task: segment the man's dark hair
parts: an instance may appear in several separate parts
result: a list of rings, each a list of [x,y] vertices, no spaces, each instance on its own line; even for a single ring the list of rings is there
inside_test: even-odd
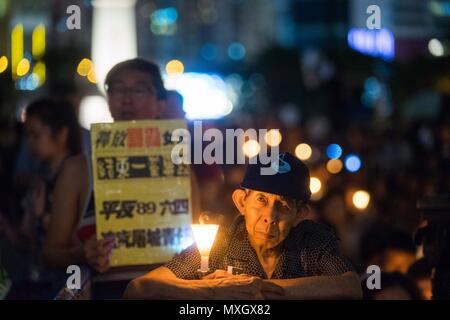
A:
[[[113,82],[118,80],[118,77],[121,72],[125,70],[134,70],[143,72],[149,74],[152,80],[152,84],[156,90],[157,99],[162,100],[166,99],[167,93],[165,88],[163,82],[159,68],[157,65],[149,61],[142,59],[137,58],[129,60],[123,61],[117,64],[110,70],[106,76],[105,83],[105,88],[108,92]]]
[[[35,100],[28,105],[26,109],[26,114],[27,118],[34,117],[38,118],[41,122],[50,127],[52,135],[59,133],[65,126],[68,130],[67,146],[72,155],[82,152],[81,143],[81,131],[74,108],[70,103],[64,100],[56,100],[48,98],[41,98],[36,100]]]

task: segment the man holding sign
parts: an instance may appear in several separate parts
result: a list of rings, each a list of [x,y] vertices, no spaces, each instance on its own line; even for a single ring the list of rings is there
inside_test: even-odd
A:
[[[113,236],[97,238],[96,234],[94,201],[92,183],[93,179],[90,164],[91,160],[80,154],[65,160],[62,166],[61,173],[57,182],[58,193],[62,198],[54,201],[58,203],[58,208],[53,208],[50,226],[46,236],[44,247],[44,261],[50,266],[54,267],[65,268],[69,265],[86,263],[99,272],[103,272],[110,268],[110,261],[112,250],[116,244]],[[111,114],[115,121],[159,119],[165,104],[166,93],[158,67],[153,63],[139,59],[134,59],[119,63],[111,69],[106,78],[105,83]],[[80,200],[85,203],[84,207],[76,205]]]

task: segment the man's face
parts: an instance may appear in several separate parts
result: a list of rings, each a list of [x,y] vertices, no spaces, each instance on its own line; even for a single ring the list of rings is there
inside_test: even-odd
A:
[[[300,221],[301,212],[298,211],[293,201],[289,201],[280,196],[264,192],[253,190],[242,190],[238,189],[233,194],[233,199],[240,212],[245,216],[246,227],[251,243],[257,246],[263,246],[267,248],[275,248],[285,240],[292,228],[296,226]]]
[[[152,82],[151,76],[147,73],[135,70],[124,70],[118,74],[116,78],[108,89],[108,101],[112,117],[117,121],[128,120],[159,119],[164,101],[157,99],[157,93]]]

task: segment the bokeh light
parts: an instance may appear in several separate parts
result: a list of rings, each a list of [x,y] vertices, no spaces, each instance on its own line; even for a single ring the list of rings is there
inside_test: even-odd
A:
[[[295,150],[295,155],[301,160],[307,160],[311,157],[312,153],[312,149],[308,144],[304,143],[302,143],[297,146]]]
[[[19,90],[26,91],[30,91],[34,90],[38,87],[40,82],[39,77],[35,73],[31,73],[22,77],[16,81],[16,88]]]
[[[326,153],[329,159],[337,159],[341,157],[342,153],[342,148],[337,144],[330,144],[327,148]]]
[[[241,60],[245,57],[246,53],[246,49],[245,48],[242,44],[238,42],[235,42],[229,45],[227,52],[229,57],[233,60]]]
[[[17,75],[17,71],[19,63],[23,60],[24,54],[24,44],[23,35],[24,29],[22,24],[18,24],[13,27],[13,28],[11,32],[11,71],[14,79]]]
[[[40,59],[45,53],[46,44],[45,33],[45,26],[42,24],[40,24],[34,28],[32,35],[32,55],[34,59]]]
[[[168,7],[166,8],[162,8],[154,11],[150,16],[150,31],[156,35],[170,36],[175,34],[177,30],[177,26],[178,12],[175,7]]]
[[[94,69],[91,69],[87,76],[88,81],[94,84],[98,83],[97,82],[97,78],[96,78]]]
[[[175,60],[172,60],[167,63],[165,68],[166,72],[168,75],[181,74],[184,72],[184,67],[183,63],[179,60],[173,59]]]
[[[361,167],[361,161],[359,157],[355,154],[349,154],[345,159],[345,168],[350,172],[357,172]]]
[[[106,99],[102,96],[98,95],[95,96],[87,96],[83,97],[80,103],[79,118],[80,125],[84,128],[89,130],[92,123],[108,123],[113,122]]]
[[[352,197],[353,204],[357,209],[361,210],[365,210],[368,206],[370,202],[370,195],[367,191],[363,190],[359,190],[355,192]]]
[[[39,85],[40,86],[44,84],[46,80],[46,66],[44,62],[39,61],[34,65],[33,70],[32,72],[38,77]]]
[[[386,29],[374,30],[370,30],[363,28],[353,28],[348,31],[347,39],[349,47],[364,54],[369,55],[375,57],[380,57],[386,60],[392,60],[395,56],[395,38],[393,34],[390,30]]]
[[[433,56],[440,57],[444,55],[444,48],[442,44],[438,39],[434,38],[428,42],[428,48],[430,52]]]
[[[104,83],[107,74],[113,66],[120,62],[138,57],[137,43],[136,20],[136,14],[135,1],[130,1],[124,0],[122,1],[91,1],[93,10],[92,12],[91,55],[90,54],[95,70],[95,77],[97,81],[97,87],[101,93],[106,94]]]
[[[186,118],[191,120],[196,119],[217,119],[228,115],[233,109],[233,104],[229,96],[230,87],[226,84],[222,78],[215,74],[193,73],[188,73],[179,74],[167,74],[165,77],[165,88],[172,90],[177,90],[184,98],[183,108],[186,114]]]
[[[279,145],[280,144],[282,140],[282,136],[278,129],[270,129],[265,135],[265,141],[267,145],[271,147],[275,147]]]
[[[8,66],[8,60],[6,56],[2,56],[1,58],[0,56],[0,73],[4,72],[7,68]]]
[[[328,172],[329,172],[332,174],[336,174],[342,171],[343,165],[342,161],[338,159],[332,159],[328,161],[326,167]]]
[[[242,148],[244,155],[248,157],[249,158],[251,158],[257,155],[260,151],[260,147],[259,143],[255,140],[251,140],[253,139],[247,141],[243,144]]]
[[[83,58],[79,63],[77,67],[77,72],[79,75],[84,77],[88,75],[93,69],[93,64],[91,60],[87,58]]]
[[[30,69],[30,63],[28,59],[24,58],[18,63],[17,68],[17,69],[16,73],[18,77],[23,76],[26,74],[27,74]]]
[[[312,194],[316,194],[319,193],[322,187],[322,184],[319,178],[315,177],[311,177],[310,180],[310,190]]]

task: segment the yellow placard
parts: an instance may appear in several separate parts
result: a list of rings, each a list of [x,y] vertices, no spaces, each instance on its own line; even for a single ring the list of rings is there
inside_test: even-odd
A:
[[[170,141],[173,130],[187,127],[183,120],[148,120],[144,121],[129,121],[92,125],[91,130],[92,154],[97,235],[99,239],[109,235],[115,237],[115,245],[111,259],[111,266],[121,266],[160,263],[168,260],[192,241],[190,226],[192,220],[191,189],[189,168],[186,164],[176,165],[171,161],[171,152],[175,142]]]

